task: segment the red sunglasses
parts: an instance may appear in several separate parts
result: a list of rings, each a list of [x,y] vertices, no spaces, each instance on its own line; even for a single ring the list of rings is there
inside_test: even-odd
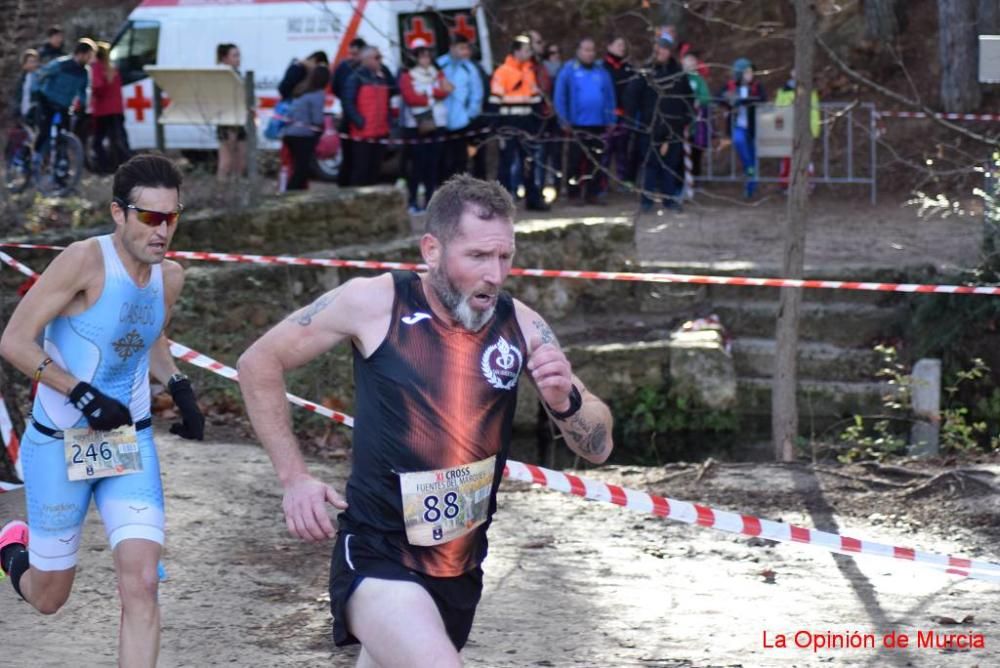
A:
[[[136,211],[136,218],[142,223],[151,227],[157,227],[164,223],[169,227],[177,223],[183,210],[183,205],[178,204],[178,210],[171,212],[164,212],[149,210],[138,207],[119,198],[114,200],[122,209],[130,209]]]

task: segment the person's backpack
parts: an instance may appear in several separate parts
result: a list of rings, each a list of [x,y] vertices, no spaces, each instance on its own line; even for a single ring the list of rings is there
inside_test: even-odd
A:
[[[266,138],[276,140],[280,138],[282,131],[289,125],[289,113],[291,109],[291,101],[283,100],[277,103],[265,129],[264,134]]]

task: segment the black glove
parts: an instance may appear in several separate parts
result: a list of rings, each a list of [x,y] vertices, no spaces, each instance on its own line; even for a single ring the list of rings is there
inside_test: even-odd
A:
[[[168,388],[175,404],[181,413],[182,421],[171,426],[170,432],[185,439],[202,441],[204,437],[204,417],[198,406],[191,382],[186,377],[168,383]]]
[[[80,382],[70,391],[69,398],[73,405],[84,414],[90,427],[95,430],[102,431],[112,430],[121,426],[133,424],[129,409],[118,401],[104,394],[86,382]]]

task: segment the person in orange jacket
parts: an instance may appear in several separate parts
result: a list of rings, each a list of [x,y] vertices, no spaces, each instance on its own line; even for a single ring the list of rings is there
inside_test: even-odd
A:
[[[502,136],[497,180],[512,194],[516,196],[519,181],[524,183],[526,205],[529,210],[547,210],[535,173],[529,140],[537,134],[540,121],[540,109],[543,99],[536,79],[531,39],[526,35],[519,35],[514,41],[505,62],[495,71],[491,81],[490,102],[497,107],[499,118],[497,125],[501,130]]]

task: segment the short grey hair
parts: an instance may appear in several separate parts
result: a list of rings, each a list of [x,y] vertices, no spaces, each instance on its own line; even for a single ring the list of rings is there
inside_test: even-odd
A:
[[[452,177],[436,190],[427,207],[425,231],[446,244],[456,236],[463,213],[469,210],[481,220],[489,220],[500,218],[513,222],[516,207],[511,194],[496,181],[484,181],[464,173]]]

